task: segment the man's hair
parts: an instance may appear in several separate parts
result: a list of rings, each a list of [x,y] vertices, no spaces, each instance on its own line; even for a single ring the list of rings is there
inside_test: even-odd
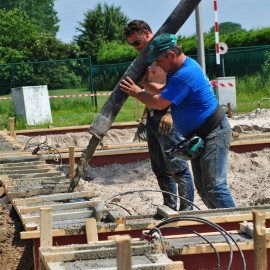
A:
[[[182,52],[182,47],[180,45],[176,45],[172,47],[165,52],[163,53],[166,55],[167,55],[169,51],[173,51],[177,56],[178,54],[178,56],[182,54],[183,50]]]
[[[172,51],[178,56],[179,56],[183,53],[182,48],[181,46],[177,45],[174,46],[166,50],[159,54],[167,58],[168,53],[171,51]]]
[[[133,33],[137,32],[141,33],[146,30],[147,30],[151,33],[152,33],[152,29],[150,27],[145,21],[139,20],[132,20],[132,21],[128,23],[126,27],[125,27],[123,32],[126,38],[127,37],[131,36]]]

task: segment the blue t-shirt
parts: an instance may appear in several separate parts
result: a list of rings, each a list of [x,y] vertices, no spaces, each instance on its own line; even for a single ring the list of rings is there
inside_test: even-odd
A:
[[[168,72],[167,77],[167,82],[165,87],[160,96],[170,101],[171,103],[171,111],[175,126],[180,133],[184,136],[189,134],[196,130],[212,113],[216,109],[218,102],[210,82],[197,62],[189,57],[186,57],[185,61],[178,71],[173,74]]]

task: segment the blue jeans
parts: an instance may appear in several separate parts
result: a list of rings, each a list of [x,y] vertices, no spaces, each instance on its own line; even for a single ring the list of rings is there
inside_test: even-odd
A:
[[[202,154],[198,158],[191,160],[195,186],[202,200],[207,207],[212,209],[217,208],[228,208],[235,207],[234,201],[227,187],[228,154],[229,150],[232,133],[229,122],[226,115],[217,128],[204,138],[205,142],[205,148]]]
[[[153,171],[158,181],[158,184],[161,190],[177,195],[177,188],[176,181],[178,185],[178,195],[184,198],[180,200],[180,210],[193,210],[194,194],[194,189],[192,176],[187,162],[179,158],[173,157],[168,154],[169,150],[183,138],[179,134],[174,127],[168,135],[161,135],[158,131],[159,124],[161,119],[166,112],[166,110],[161,111],[155,110],[155,114],[152,117],[148,114],[146,126],[148,146],[149,150],[151,165]],[[163,194],[164,204],[177,211],[177,197],[164,193]],[[184,200],[187,199],[190,203]]]

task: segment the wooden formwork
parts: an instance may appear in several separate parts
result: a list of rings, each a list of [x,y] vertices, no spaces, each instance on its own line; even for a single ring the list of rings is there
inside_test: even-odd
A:
[[[52,247],[52,209],[47,207],[45,208],[41,208],[41,225],[40,229],[41,233],[40,238],[41,238],[39,252],[39,269],[55,270],[74,269],[96,269],[111,270],[116,269],[120,270],[143,269],[175,269],[184,270],[182,262],[174,262],[172,261],[160,251],[159,245],[145,241],[137,240],[132,240],[129,235],[119,235],[112,237],[107,241],[98,241],[98,237],[96,225],[96,220],[93,218],[87,219],[85,224],[88,244],[56,247]]]
[[[89,269],[96,270],[98,269],[107,270],[124,269],[122,270],[137,269],[149,269],[153,270],[157,269],[172,270],[184,270],[183,262],[174,262],[165,255],[156,251],[147,243],[139,241],[132,241],[131,245],[132,253],[131,258],[127,258],[123,253],[119,255],[117,253],[117,241],[109,241],[107,242],[82,245],[77,245],[58,247],[48,247],[40,248],[40,261],[41,269],[52,270],[66,270],[71,268],[74,269]],[[120,265],[126,265],[125,260],[129,260],[133,267],[128,266],[124,268],[120,266],[117,259],[118,255],[122,261]]]
[[[50,234],[51,223],[46,223],[49,219],[51,209],[43,208],[43,219],[45,222],[41,224],[41,229],[45,227],[41,236],[42,240],[39,250],[39,264],[41,270],[94,269],[112,270],[115,269],[121,270],[142,269],[185,269],[197,269],[204,267],[203,269],[225,269],[229,265],[234,269],[267,269],[267,257],[270,253],[270,234],[269,229],[265,229],[263,222],[266,215],[262,212],[256,213],[257,217],[257,223],[255,217],[255,225],[245,222],[240,224],[240,230],[236,231],[229,231],[225,233],[217,232],[196,234],[192,233],[181,235],[175,235],[154,237],[150,239],[133,239],[128,235],[110,237],[107,241],[97,241],[97,232],[94,228],[97,222],[93,219],[87,221],[92,221],[92,226],[86,233],[91,233],[88,244],[72,245],[57,247],[52,247],[50,238],[52,234]],[[258,242],[258,235],[261,239]]]
[[[96,216],[96,206],[105,203],[94,199],[92,191],[84,192],[68,192],[69,180],[54,168],[45,164],[41,160],[26,153],[20,154],[9,153],[0,155],[0,166],[1,182],[7,194],[18,214],[25,228],[25,232],[21,232],[21,239],[34,239],[34,258],[38,257],[39,239],[42,240],[40,226],[42,221],[40,212],[42,208],[50,208],[52,212],[51,230],[52,244],[60,245],[81,243],[87,243],[87,230],[86,221]],[[187,215],[197,217],[202,217],[221,226],[226,230],[238,230],[240,222],[253,220],[252,210],[255,209],[265,211],[266,226],[270,227],[270,205],[240,208],[182,212],[176,212],[163,206],[157,208],[157,213],[159,217],[151,215],[137,216],[125,216],[114,209],[109,209],[104,206],[102,210],[102,218],[97,223],[96,231],[97,235],[97,240],[105,240],[110,236],[116,234],[128,234],[133,238],[141,237],[143,231],[153,228],[159,224],[163,218],[167,219],[172,217],[183,216]],[[178,253],[172,253],[172,249],[167,249],[169,255],[179,262],[183,256],[193,256],[189,261],[194,262],[194,257],[209,254],[211,248],[205,246],[205,244],[199,244],[187,246],[188,239],[195,237],[188,235],[185,239],[180,237],[176,241],[173,239],[175,235],[183,234],[176,230],[169,228],[164,230],[164,236],[168,236],[167,245],[173,247],[173,250],[178,250]],[[173,227],[184,227],[195,230],[198,232],[208,234],[209,237],[214,237],[212,230],[196,221],[175,221]],[[240,243],[243,250],[253,253],[254,243],[251,240]],[[228,247],[223,243],[216,243],[218,250],[226,254]],[[177,249],[179,242],[183,242],[182,247]],[[266,246],[269,250],[269,237],[267,237],[267,244]],[[49,261],[44,261],[44,267],[49,267],[45,264]],[[199,260],[204,260],[200,256]]]

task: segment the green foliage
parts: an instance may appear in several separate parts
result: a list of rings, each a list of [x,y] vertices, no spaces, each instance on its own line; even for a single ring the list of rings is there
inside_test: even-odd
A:
[[[219,24],[219,32],[221,35],[225,35],[231,33],[240,31],[244,30],[241,25],[242,24],[230,22],[224,22]],[[209,33],[214,34],[215,32],[215,28],[214,26],[209,29]]]
[[[34,45],[39,39],[39,33],[38,29],[35,25],[35,21],[29,18],[25,13],[18,9],[14,9],[8,12],[1,10],[0,11],[0,63],[4,63],[25,61],[29,60]],[[13,32],[15,34],[9,34]]]
[[[263,108],[269,108],[269,102],[266,102],[261,98],[270,97],[270,82],[269,78],[268,81],[263,81],[263,75],[258,73],[259,74],[257,74],[253,76],[246,76],[241,78],[237,78],[236,84],[237,104],[237,112],[248,112],[254,110],[258,107],[258,102],[260,103],[260,107]]]
[[[254,46],[265,45],[269,44],[270,36],[270,27],[256,30],[252,30],[248,31],[242,29],[236,30],[241,27],[235,27],[234,31],[230,30],[224,31],[224,34],[221,30],[219,40],[226,43],[229,48],[238,47]],[[193,55],[197,54],[197,40],[196,35],[188,37],[178,37],[178,41],[182,46],[185,53],[189,55]],[[215,49],[215,36],[211,29],[208,33],[204,33],[204,44],[205,48],[210,49]]]
[[[113,41],[103,45],[100,49],[97,56],[97,60],[98,64],[122,63],[125,62],[133,61],[139,53],[133,48],[125,43],[124,44],[117,41]]]
[[[262,81],[264,84],[265,85],[270,84],[270,52],[266,52],[265,55],[265,59],[266,57],[264,64],[262,66],[262,73],[261,77]]]
[[[0,0],[0,9],[7,11],[18,9],[26,13],[28,17],[35,21],[36,26],[40,32],[44,32],[49,33],[55,37],[59,29],[58,22],[59,24],[59,20],[57,16],[57,12],[54,9],[54,0],[41,0],[43,1],[37,0]]]
[[[94,66],[93,70],[93,85],[95,90],[97,91],[101,90],[108,89],[112,90],[126,71],[130,64],[130,62],[126,62],[128,63],[113,64],[99,65]]]
[[[119,72],[116,72],[112,75],[104,71],[104,72],[93,78],[94,89],[99,90],[109,89],[113,89],[113,88],[117,83],[120,77]]]
[[[120,7],[110,6],[104,2],[104,4],[98,3],[93,10],[88,10],[85,14],[85,19],[79,23],[79,27],[76,29],[82,34],[80,34],[74,38],[80,48],[83,57],[87,57],[91,56],[94,64],[97,62],[97,56],[99,51],[102,46],[108,42],[115,41],[125,41],[122,33],[123,29],[127,22],[128,22],[129,18],[122,13]]]

